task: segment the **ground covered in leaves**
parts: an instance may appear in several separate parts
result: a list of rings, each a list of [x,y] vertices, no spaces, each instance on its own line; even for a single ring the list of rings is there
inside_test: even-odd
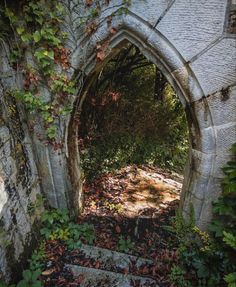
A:
[[[179,203],[179,196],[182,185],[182,178],[180,175],[149,166],[139,166],[133,165],[112,173],[102,175],[94,179],[90,182],[86,182],[84,186],[85,194],[85,206],[83,214],[78,219],[78,224],[91,224],[94,226],[95,236],[93,241],[93,245],[104,248],[150,259],[155,263],[141,266],[138,269],[133,263],[127,268],[117,270],[115,266],[110,266],[110,271],[120,272],[119,273],[150,277],[156,280],[160,287],[168,287],[172,286],[169,280],[168,275],[173,264],[177,263],[177,259],[175,238],[166,229],[174,215]],[[98,269],[104,269],[103,262],[97,260],[86,258],[80,248],[76,248],[71,250],[61,241],[55,240],[48,240],[46,244],[46,253],[47,267],[42,276],[43,277],[45,286],[78,286],[84,280],[83,275],[75,279],[69,271],[64,268],[64,264],[77,264],[81,266],[90,267]],[[137,282],[133,282],[134,287],[142,286]],[[84,243],[88,243],[85,239]]]

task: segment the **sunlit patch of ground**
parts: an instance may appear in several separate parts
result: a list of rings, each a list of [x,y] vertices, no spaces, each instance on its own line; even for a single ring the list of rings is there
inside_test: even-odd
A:
[[[73,278],[72,274],[65,266],[65,264],[77,264],[83,267],[96,269],[117,272],[121,274],[130,274],[147,277],[155,280],[160,287],[172,287],[169,276],[172,266],[178,263],[177,241],[175,236],[166,226],[171,225],[175,212],[178,207],[180,190],[182,186],[182,177],[176,174],[164,171],[160,169],[148,166],[136,166],[132,165],[110,174],[104,174],[98,177],[91,182],[86,184],[84,188],[85,194],[85,207],[84,212],[78,217],[77,224],[86,223],[92,224],[93,243],[86,241],[86,237],[82,234],[81,241],[86,244],[93,244],[89,248],[92,256],[85,256],[87,246],[83,251],[82,247],[78,246],[70,250],[63,240],[48,240],[45,247],[47,260],[46,265],[47,269],[43,271],[44,281],[44,286],[50,287],[61,286],[81,286],[81,281],[83,284],[84,276]],[[133,255],[147,259],[138,269],[135,262],[124,268],[117,267],[112,260],[103,260],[101,252],[97,258],[93,256],[95,252],[94,246]],[[138,283],[131,286],[145,286]],[[106,286],[100,284],[95,286]],[[90,287],[95,287],[93,283]]]
[[[119,251],[119,243],[121,239],[127,242],[130,240],[132,246],[125,252],[134,255],[154,260],[156,271],[152,275],[157,281],[161,287],[170,287],[171,285],[168,278],[171,268],[177,261],[176,252],[177,248],[175,236],[165,228],[172,223],[172,221],[179,204],[179,198],[183,180],[181,175],[150,166],[138,166],[132,165],[112,173],[107,174],[103,174],[84,186],[85,198],[85,206],[83,214],[78,219],[78,223],[90,223],[94,226],[96,238],[94,244],[99,247]]]
[[[84,214],[89,213],[100,215],[113,215],[117,214],[129,217],[137,217],[143,215],[153,217],[157,216],[160,210],[163,210],[168,203],[179,199],[179,197],[182,186],[183,177],[175,173],[167,172],[161,169],[148,166],[138,166],[132,165],[110,174],[105,174],[96,179],[91,183],[85,185],[85,207]]]
[[[166,203],[170,202],[174,200],[179,199],[179,195],[182,187],[182,178],[178,175],[178,181],[171,179],[171,174],[165,173],[160,170],[151,169],[146,167],[129,167],[128,170],[129,170],[127,187],[125,191],[121,196],[121,199],[123,203],[123,213],[127,216],[148,215],[152,217],[156,216],[156,215],[161,208],[165,207]]]

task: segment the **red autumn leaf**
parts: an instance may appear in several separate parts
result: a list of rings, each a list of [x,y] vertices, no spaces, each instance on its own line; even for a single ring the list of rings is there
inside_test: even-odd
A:
[[[143,275],[144,274],[148,274],[149,272],[149,268],[146,266],[145,265],[143,269],[142,270]]]
[[[93,0],[86,0],[86,3],[85,3],[87,7],[89,7],[93,5]]]
[[[100,268],[100,262],[98,260],[95,265],[95,268],[98,269]]]
[[[102,50],[98,52],[97,53],[96,57],[98,61],[103,61],[105,59],[105,55],[106,56],[104,51]]]
[[[110,27],[109,31],[111,35],[115,35],[117,33],[117,29],[114,27]]]
[[[121,229],[120,226],[117,225],[115,229],[117,233],[121,233]]]
[[[123,272],[126,276],[129,272],[129,269],[128,268],[124,268],[123,271]]]
[[[82,283],[84,280],[84,275],[79,275],[79,277],[75,280],[78,282],[75,282],[79,284]]]
[[[51,268],[49,269],[48,269],[42,272],[42,275],[45,276],[51,275],[52,273],[56,271],[56,268]]]

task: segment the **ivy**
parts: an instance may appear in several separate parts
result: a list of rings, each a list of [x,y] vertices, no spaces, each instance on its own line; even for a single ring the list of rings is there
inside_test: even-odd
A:
[[[68,34],[61,30],[61,24],[64,20],[65,11],[63,6],[55,0],[48,1],[44,0],[27,0],[10,6],[5,0],[5,6],[0,5],[0,16],[4,16],[6,21],[5,26],[12,30],[14,37],[11,49],[10,62],[13,68],[22,70],[24,77],[24,85],[23,89],[11,92],[17,100],[21,101],[25,107],[32,115],[37,116],[42,123],[46,133],[47,141],[56,145],[58,130],[58,123],[61,116],[65,116],[70,112],[69,103],[70,96],[76,93],[77,87],[77,83],[67,76],[70,68],[70,51],[63,46]],[[89,13],[82,22],[87,24],[86,32],[89,36],[96,31],[98,24],[96,20],[101,14],[101,6],[100,1],[87,0],[84,5],[89,8]],[[111,19],[116,14],[123,14],[128,12],[128,8],[131,4],[131,0],[123,0],[121,5],[115,13],[108,17],[108,28],[111,34],[115,33],[116,29],[111,26]],[[52,99],[46,101],[43,92],[46,89],[49,93]],[[29,54],[32,55],[32,67],[25,60]],[[106,0],[104,5],[108,6],[110,1]],[[14,5],[19,7],[14,9]]]
[[[12,91],[16,99],[22,102],[27,110],[32,114],[38,115],[42,121],[46,132],[47,139],[51,142],[55,142],[57,131],[57,122],[60,116],[68,114],[68,106],[67,101],[68,97],[76,92],[76,83],[67,77],[67,71],[70,67],[68,58],[70,53],[62,46],[67,34],[60,29],[60,24],[63,20],[64,14],[63,6],[54,0],[49,3],[43,0],[37,1],[29,1],[24,3],[20,13],[18,13],[9,7],[5,7],[5,16],[8,20],[9,24],[12,28],[15,36],[14,45],[10,59],[13,67],[19,65],[13,65],[17,62],[20,63],[20,67],[24,74],[24,89]],[[23,61],[26,52],[30,52],[33,57],[33,68]],[[51,101],[46,101],[42,92],[45,85],[52,97]],[[58,67],[60,71],[60,75],[58,75]]]

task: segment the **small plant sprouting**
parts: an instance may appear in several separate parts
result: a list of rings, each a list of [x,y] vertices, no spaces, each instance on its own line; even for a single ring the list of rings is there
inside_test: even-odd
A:
[[[123,252],[127,252],[131,251],[134,247],[134,242],[131,241],[130,237],[126,237],[128,238],[126,239],[122,236],[120,236],[118,243],[117,249],[119,250],[117,251]]]

